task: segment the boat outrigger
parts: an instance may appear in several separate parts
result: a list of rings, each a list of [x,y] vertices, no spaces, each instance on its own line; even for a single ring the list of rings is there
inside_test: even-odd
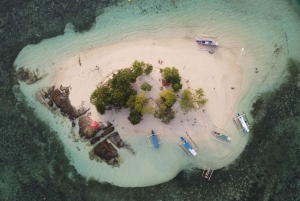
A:
[[[207,170],[205,165],[202,175],[202,177],[203,177],[209,181],[212,175],[214,170],[211,170],[209,166]]]
[[[229,141],[232,139],[230,137],[224,134],[214,131],[211,132],[214,134],[214,137],[210,137],[213,139],[220,142],[227,144],[227,141]],[[219,139],[215,137],[217,137],[221,138]]]
[[[245,112],[243,115],[239,115],[241,114],[239,113],[238,112],[237,117],[242,127],[242,129],[239,128],[238,124],[237,124],[235,119],[233,119],[235,122],[238,128],[238,129],[243,130],[246,132],[250,132],[249,131],[250,124],[249,126],[246,122],[249,122],[247,117],[246,116]],[[245,121],[245,119],[243,117],[244,115],[247,121]]]
[[[214,41],[207,40],[203,40],[196,38],[195,38],[197,43],[200,45],[216,46],[218,46],[218,42]]]
[[[179,145],[187,154],[188,155],[191,153],[194,157],[195,156],[198,154],[196,152],[190,144],[185,138],[181,137],[181,143],[179,143]],[[190,153],[186,152],[188,151],[185,151],[185,148],[184,150],[181,145],[182,143],[185,147]],[[196,147],[197,147],[193,141],[192,141]],[[190,136],[189,138],[191,139]]]
[[[159,136],[159,140],[158,137],[157,138],[158,134],[155,134],[155,133],[152,129],[151,134],[152,135],[147,135],[147,136],[149,143],[150,146],[155,146],[155,148],[159,148],[159,144],[163,143],[162,142],[161,138]],[[153,145],[149,139],[149,137],[151,137],[153,142]]]

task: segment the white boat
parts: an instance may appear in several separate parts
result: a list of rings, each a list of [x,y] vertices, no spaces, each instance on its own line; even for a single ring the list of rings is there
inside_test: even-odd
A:
[[[241,124],[243,129],[245,132],[249,132],[249,130],[248,126],[245,121],[243,117],[241,117],[243,116],[238,113],[237,115],[238,119]]]
[[[218,42],[214,41],[206,40],[197,39],[196,37],[196,42],[201,45],[216,46],[218,46]]]

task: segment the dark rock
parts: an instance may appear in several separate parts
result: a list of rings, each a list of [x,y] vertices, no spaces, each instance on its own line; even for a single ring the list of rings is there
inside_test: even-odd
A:
[[[92,119],[88,116],[84,116],[80,117],[78,122],[79,128],[79,134],[81,137],[84,136],[88,139],[92,138],[96,133],[92,128],[91,130],[90,124],[92,123]]]
[[[72,127],[76,127],[74,126],[76,125],[74,121],[72,121]]]
[[[53,86],[52,86],[47,89],[47,93],[50,94],[54,91],[55,87]]]
[[[93,144],[100,140],[101,136],[98,136],[94,138],[89,142],[92,144]]]
[[[118,133],[119,132],[115,132],[113,133],[109,136],[109,140],[116,146],[119,148],[120,148],[124,147],[124,143],[120,137]]]
[[[102,133],[101,133],[100,137],[103,137],[109,134],[113,131],[114,131],[114,127],[110,127],[107,129]]]
[[[95,155],[96,155],[106,162],[119,156],[117,151],[111,144],[106,141],[108,140],[105,140],[98,144],[97,144],[93,150]]]
[[[42,94],[44,98],[48,98],[49,96],[47,92],[43,92]]]
[[[108,121],[106,126],[102,125],[101,126],[101,130],[105,130],[110,127],[113,126],[111,125],[113,124]]]
[[[54,101],[50,100],[49,99],[48,104],[50,107],[53,107],[53,102]]]
[[[31,74],[29,70],[28,69],[24,69],[23,67],[21,68],[19,68],[17,72],[17,77],[20,81],[24,81],[24,82],[30,79],[31,78]]]
[[[60,110],[62,113],[66,113],[68,116],[77,118],[77,117],[81,116],[86,113],[89,109],[82,107],[78,109],[77,109],[71,105],[69,98],[69,90],[68,90],[64,88],[62,89],[64,90],[56,89],[52,92],[50,96],[52,100]]]

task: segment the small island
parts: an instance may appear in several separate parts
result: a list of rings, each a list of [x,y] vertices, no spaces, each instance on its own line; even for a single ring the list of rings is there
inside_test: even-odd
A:
[[[197,50],[197,44],[193,38],[177,38],[176,42],[165,39],[146,39],[128,42],[121,42],[83,52],[79,52],[61,62],[53,57],[51,67],[42,68],[38,61],[17,59],[15,63],[20,83],[20,88],[26,95],[27,100],[32,106],[37,108],[37,114],[55,130],[66,148],[66,154],[70,157],[70,161],[80,174],[90,178],[120,186],[146,186],[165,182],[172,178],[180,171],[191,167],[200,168],[207,166],[216,169],[226,166],[236,159],[246,145],[246,140],[237,129],[232,119],[236,114],[236,105],[240,90],[240,83],[242,79],[242,70],[235,64],[237,55],[225,50],[222,51],[223,56],[232,60],[223,61],[217,48],[213,54]],[[231,142],[227,146],[212,139],[213,133],[218,127],[230,131]],[[197,147],[197,155],[189,156],[180,148],[181,137],[186,138],[190,137]],[[150,146],[147,137],[153,131],[161,136],[162,142],[157,150]],[[32,54],[39,49],[34,46],[28,51]],[[45,48],[49,50],[56,47]]]

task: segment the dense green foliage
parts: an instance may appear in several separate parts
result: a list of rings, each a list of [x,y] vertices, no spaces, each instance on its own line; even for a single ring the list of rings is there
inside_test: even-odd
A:
[[[183,111],[186,112],[190,111],[196,108],[194,104],[193,95],[191,91],[187,89],[185,89],[182,93],[180,102],[180,106]]]
[[[106,113],[105,112],[106,107],[112,107],[116,109],[120,109],[127,106],[126,104],[130,97],[135,95],[138,93],[133,88],[130,83],[134,83],[137,77],[137,73],[130,68],[125,68],[127,69],[122,69],[117,72],[117,73],[113,75],[112,79],[108,82],[108,86],[102,86],[97,88],[92,94],[90,98],[91,103],[95,105],[97,109],[97,111],[101,113],[102,114]]]
[[[192,93],[190,90],[186,89],[183,91],[182,96],[180,101],[180,105],[181,109],[185,112],[188,112],[192,110],[196,109],[195,103],[196,104],[200,107],[204,105],[208,100],[204,98],[204,93],[202,88],[195,90],[195,93]]]
[[[144,91],[151,91],[152,87],[151,85],[146,82],[145,82],[141,85],[140,89]]]
[[[132,69],[136,76],[141,76],[144,72],[147,76],[148,75],[152,72],[153,68],[154,67],[150,64],[146,64],[146,63],[142,61],[140,62],[136,60],[135,60],[133,64],[132,65]]]
[[[162,109],[164,110],[160,109],[155,111],[154,116],[156,118],[160,119],[163,123],[168,124],[173,118],[174,120],[175,115],[173,110],[171,109],[173,108],[165,108],[167,109]]]
[[[176,96],[174,92],[171,90],[164,90],[159,94],[159,98],[157,101],[158,108],[154,113],[154,117],[160,119],[163,123],[168,124],[175,116],[175,114],[171,107],[172,107],[176,100]]]
[[[179,74],[178,69],[174,68],[175,67],[169,68],[171,67],[167,67],[161,70],[162,74],[162,75],[167,82],[172,84],[172,87],[175,92],[179,91],[182,87],[181,80],[181,78]]]
[[[128,120],[132,123],[130,124],[135,125],[139,123],[142,119],[142,117],[143,115],[139,112],[135,110],[132,110],[130,113],[130,117],[129,115]]]
[[[176,101],[176,97],[175,93],[171,90],[166,90],[162,91],[159,95],[159,104],[161,109],[171,108],[175,102]]]
[[[146,64],[146,68],[144,68],[144,72],[147,76],[148,75],[152,72],[153,68],[154,67],[150,64]]]

